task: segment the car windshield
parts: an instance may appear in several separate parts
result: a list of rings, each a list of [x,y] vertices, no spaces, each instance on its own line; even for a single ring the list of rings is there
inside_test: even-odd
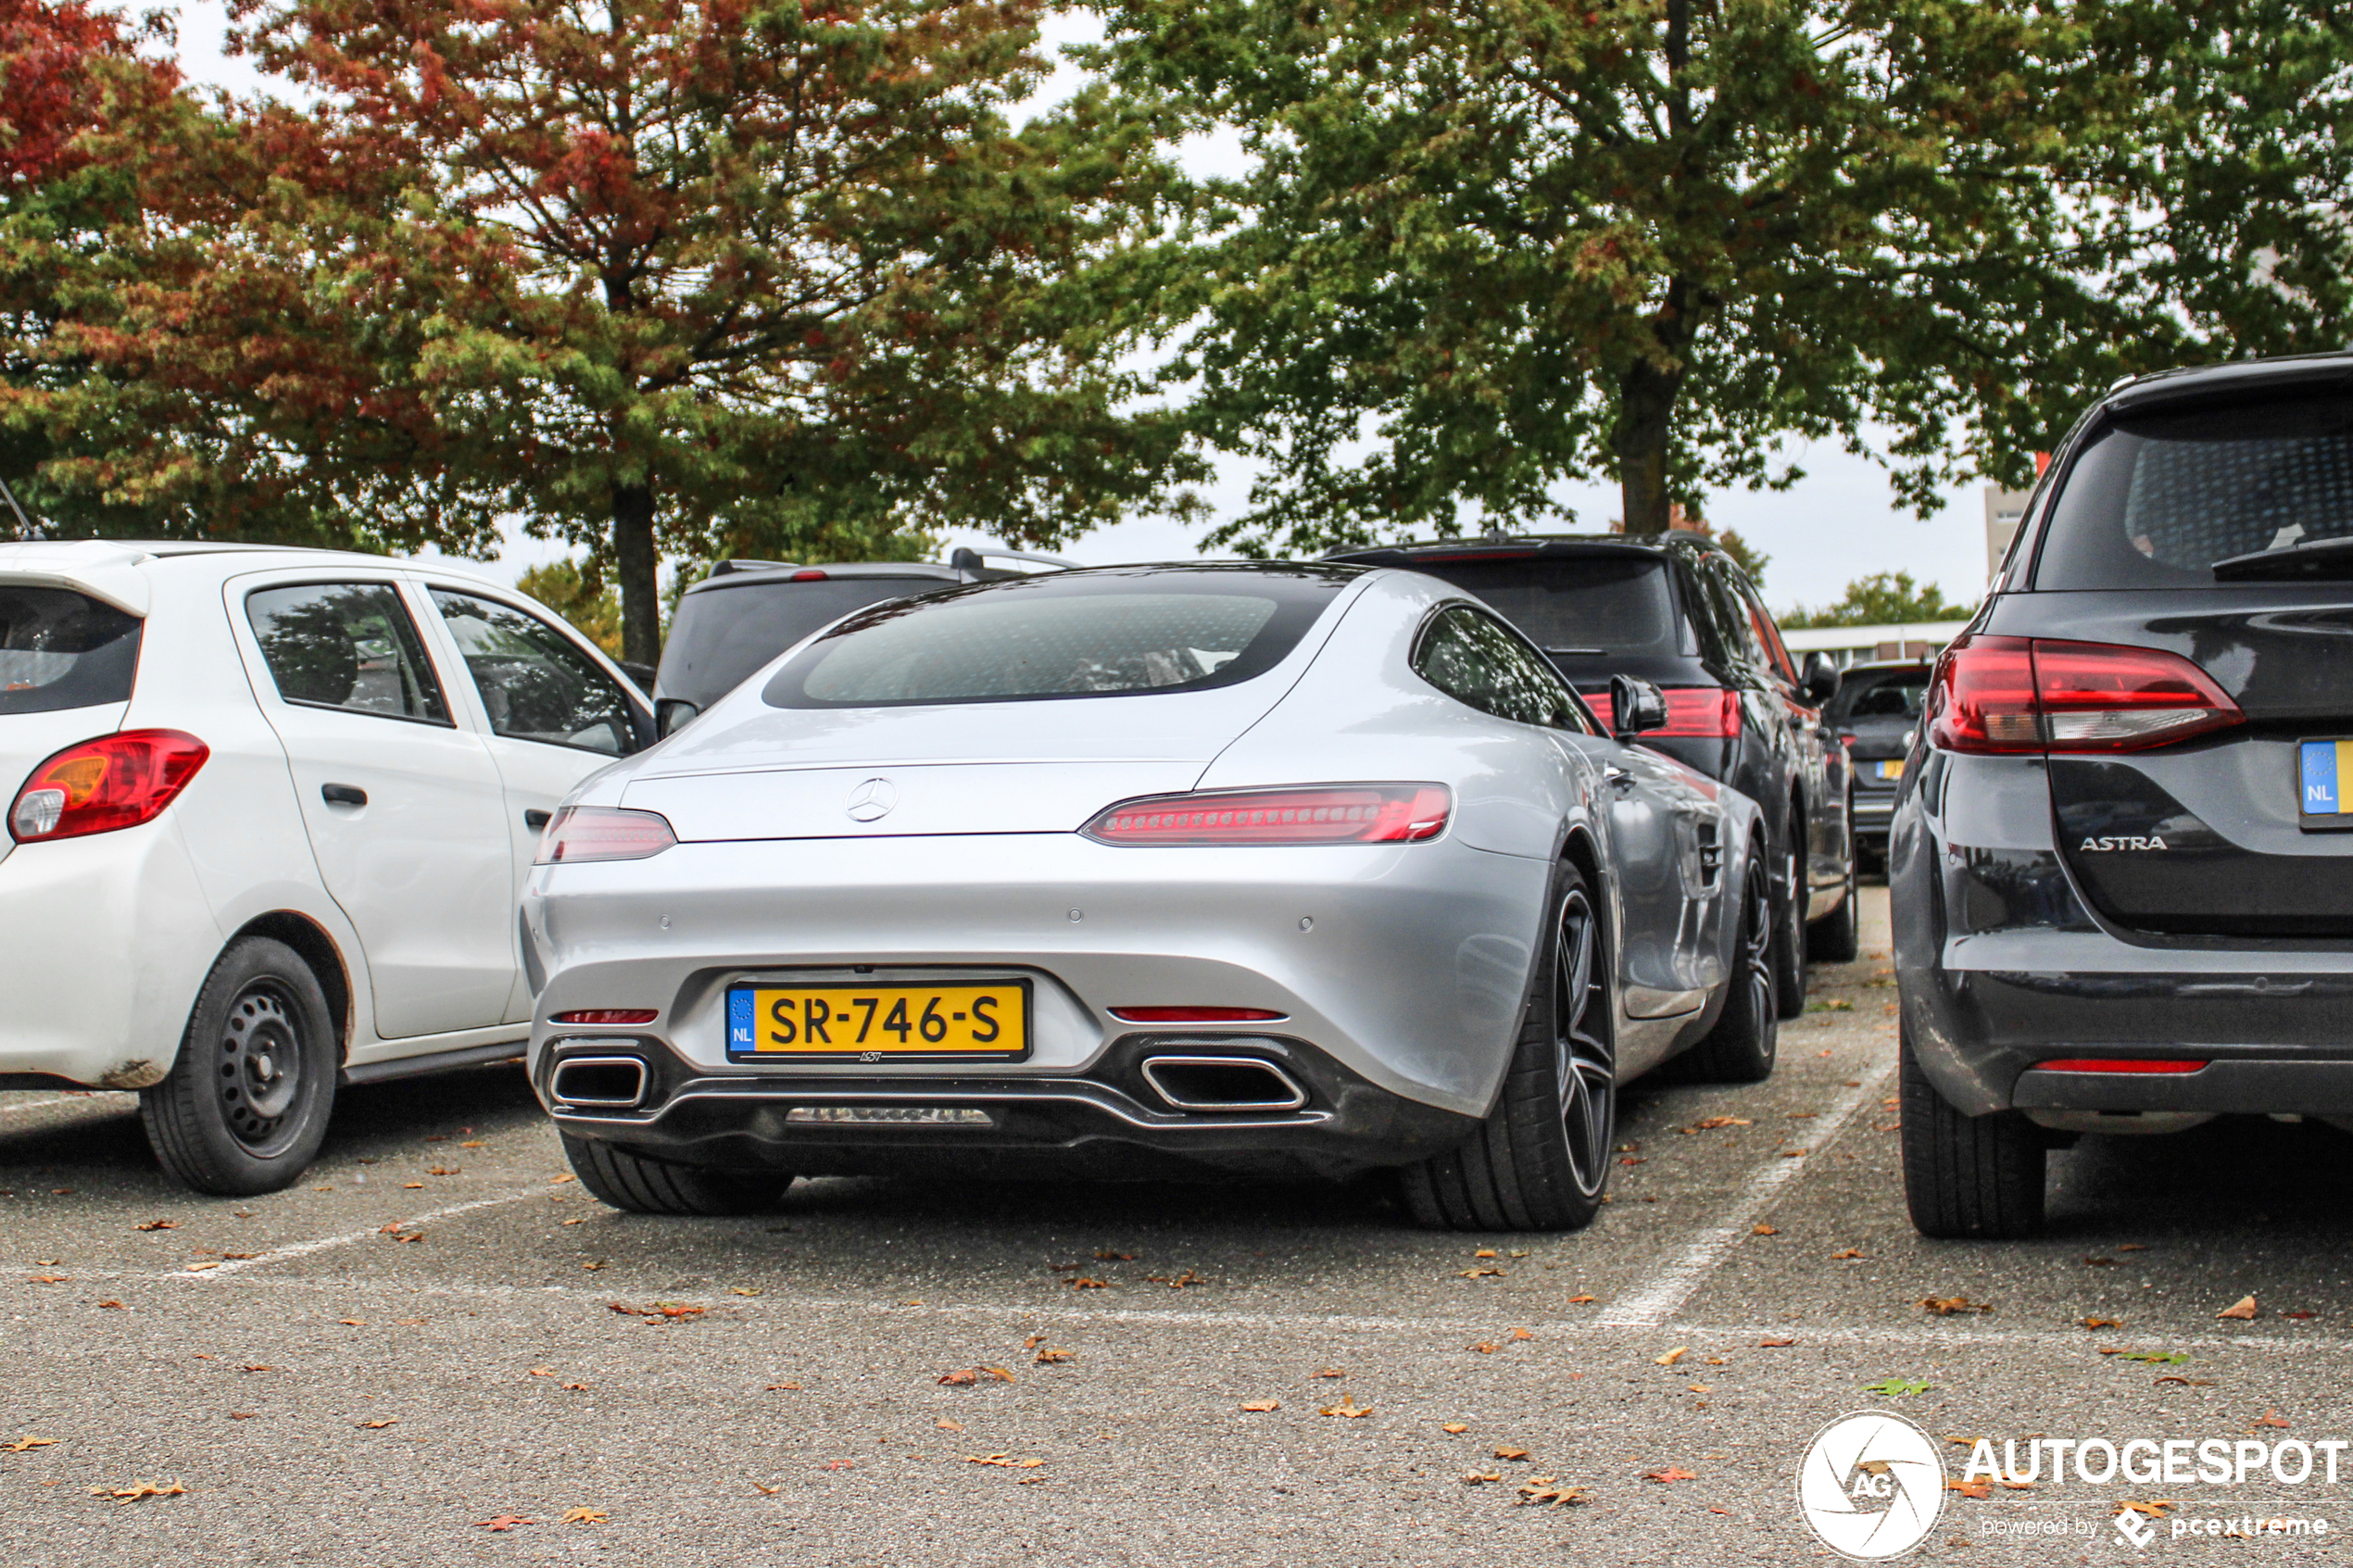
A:
[[[657,695],[707,708],[792,646],[845,615],[877,603],[934,591],[950,584],[937,577],[860,575],[802,581],[773,578],[704,588],[684,596],[664,646],[657,681]]]
[[[1928,682],[1928,671],[1922,667],[1881,672],[1849,673],[1823,716],[1825,722],[1834,724],[1876,719],[1918,720]]]
[[[2054,506],[2033,579],[2037,589],[2188,588],[2225,586],[2213,569],[2219,560],[2353,537],[2353,398],[2308,397],[2120,418],[2074,460]]]
[[[1579,558],[1474,561],[1415,560],[1412,566],[1480,597],[1548,653],[1677,654],[1678,635],[1670,592],[1661,560],[1642,557],[1599,554]]]
[[[773,677],[762,694],[771,706],[789,708],[875,707],[1013,701],[1177,692],[1231,684],[1265,671],[1290,651],[1354,571],[1326,567],[1113,569],[984,584],[923,599],[885,605],[850,619],[801,651]]]
[[[132,694],[144,622],[138,618],[69,589],[0,584],[0,714],[54,711],[129,700]]]

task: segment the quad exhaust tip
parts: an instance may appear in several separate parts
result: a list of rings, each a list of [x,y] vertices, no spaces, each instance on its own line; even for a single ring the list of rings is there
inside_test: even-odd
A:
[[[1272,1062],[1254,1058],[1223,1056],[1158,1055],[1145,1059],[1140,1069],[1145,1081],[1166,1104],[1179,1110],[1226,1112],[1297,1110],[1307,1104],[1308,1095],[1289,1073]]]
[[[550,1095],[556,1101],[573,1108],[608,1110],[637,1108],[644,1099],[648,1075],[645,1061],[634,1056],[585,1057],[568,1058],[557,1063],[550,1079]]]

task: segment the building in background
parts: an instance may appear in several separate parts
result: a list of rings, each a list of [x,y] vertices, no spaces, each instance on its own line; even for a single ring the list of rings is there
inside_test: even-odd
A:
[[[1998,571],[2020,525],[2031,491],[2005,489],[1988,484],[1984,489],[1987,579],[1990,583]]]
[[[1783,642],[1800,661],[1809,653],[1823,652],[1842,670],[1858,663],[1904,659],[1930,660],[1962,632],[1968,621],[1955,621],[1873,626],[1848,626],[1783,631]]]

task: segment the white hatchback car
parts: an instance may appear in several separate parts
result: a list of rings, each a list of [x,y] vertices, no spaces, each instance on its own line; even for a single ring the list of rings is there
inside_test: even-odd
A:
[[[0,1088],[66,1085],[141,1091],[144,1125],[163,1165],[192,1186],[223,1195],[269,1191],[296,1179],[321,1146],[337,1085],[521,1056],[533,1007],[514,912],[547,815],[587,773],[652,741],[651,709],[610,661],[533,600],[426,564],[308,549],[91,541],[0,545],[0,781],[9,805],[0,846]]]

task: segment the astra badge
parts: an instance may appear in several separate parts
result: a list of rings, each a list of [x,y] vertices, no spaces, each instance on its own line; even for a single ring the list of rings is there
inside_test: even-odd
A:
[[[1939,1449],[1924,1431],[1901,1416],[1884,1411],[1864,1411],[1843,1416],[1822,1429],[1805,1451],[1796,1485],[1800,1512],[1817,1537],[1834,1551],[1856,1562],[1876,1562],[1899,1556],[1919,1544],[1933,1528],[1944,1501],[1944,1473]]]
[[[2165,850],[2168,847],[2160,836],[2119,835],[2083,838],[2079,852],[2099,852],[2123,850]]]
[[[846,805],[846,812],[852,820],[862,822],[871,822],[887,814],[897,804],[898,795],[894,784],[887,778],[875,777],[861,782],[851,790]]]

